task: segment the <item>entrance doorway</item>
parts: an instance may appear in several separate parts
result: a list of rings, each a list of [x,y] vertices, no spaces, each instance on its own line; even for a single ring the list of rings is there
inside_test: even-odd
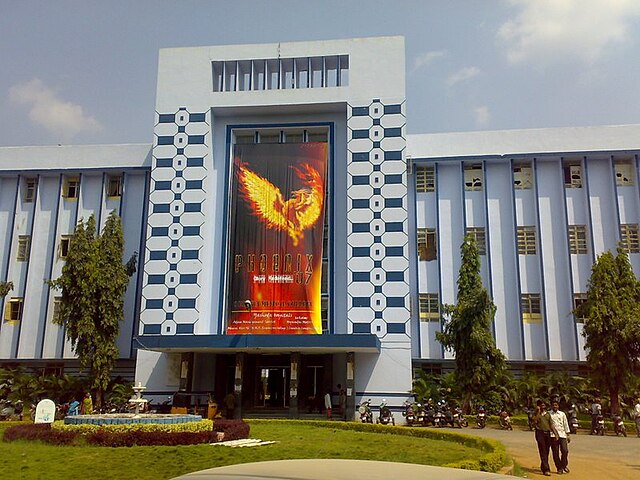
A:
[[[257,370],[259,377],[257,386],[258,393],[257,406],[268,408],[287,408],[289,405],[289,399],[290,367],[263,367]]]

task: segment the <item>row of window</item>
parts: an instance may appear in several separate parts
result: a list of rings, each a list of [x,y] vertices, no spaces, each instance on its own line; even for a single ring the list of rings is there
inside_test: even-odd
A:
[[[441,306],[438,293],[421,293],[419,296],[419,316],[421,321],[426,322],[439,322],[441,318]],[[541,304],[541,298],[540,294],[526,293],[528,294],[521,294],[520,301],[522,320],[526,323],[538,323],[542,321]],[[586,301],[586,293],[575,293],[573,300],[574,309],[576,309]],[[575,316],[576,323],[584,323],[584,318]]]
[[[212,61],[213,92],[221,92],[311,88],[347,86],[349,82],[349,55],[333,55],[328,56],[238,60],[218,61]]]
[[[76,176],[65,176],[63,180],[62,197],[68,200],[78,199],[80,192],[80,178]],[[122,176],[117,176],[108,176],[105,187],[107,197],[112,198],[118,198],[122,196],[123,190],[123,182]],[[22,198],[24,203],[30,203],[34,201],[37,187],[37,179],[28,177],[24,179],[22,191]]]
[[[431,261],[437,259],[437,237],[436,230],[432,228],[417,228],[417,243],[418,257],[420,261]],[[517,226],[516,230],[517,236],[517,253],[523,255],[535,255],[537,251],[536,226]],[[623,249],[628,253],[640,253],[640,226],[636,224],[620,224],[620,242]],[[568,225],[568,234],[570,254],[588,254],[587,237],[587,225]],[[474,238],[480,255],[486,255],[486,236],[484,227],[467,227],[466,234]]]
[[[464,187],[466,191],[481,191],[484,183],[484,172],[481,164],[477,163],[464,164]],[[566,188],[583,188],[583,172],[581,162],[564,162],[562,167],[564,184]],[[415,171],[416,191],[420,193],[435,191],[435,166],[418,166]],[[631,186],[635,184],[635,169],[632,161],[615,161],[614,166],[614,173],[617,186]],[[513,166],[513,179],[514,189],[531,189],[533,185],[533,171],[530,163],[524,164],[520,163]]]
[[[20,297],[12,297],[6,302],[4,312],[4,322],[17,322],[22,320],[24,303],[24,298]],[[60,315],[60,310],[62,297],[58,296],[54,297],[53,308],[51,314],[51,319],[58,319]]]
[[[319,142],[325,143],[329,140],[326,129],[311,130],[305,129],[289,129],[285,130],[267,129],[262,130],[237,130],[235,134],[235,144],[264,144],[287,143],[296,143]]]
[[[20,235],[18,238],[18,243],[16,256],[16,260],[20,262],[28,261],[31,247],[31,236],[27,235]],[[59,259],[65,259],[68,254],[70,243],[74,235],[61,235],[59,243],[57,253]]]

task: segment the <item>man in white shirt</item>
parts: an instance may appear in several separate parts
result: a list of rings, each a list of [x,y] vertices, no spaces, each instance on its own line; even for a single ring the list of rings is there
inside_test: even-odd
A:
[[[559,403],[557,399],[552,400],[552,409],[550,413],[552,422],[557,432],[557,436],[552,433],[551,446],[554,463],[557,469],[558,474],[567,473],[569,472],[568,465],[568,443],[570,442],[568,421],[565,413],[559,410]]]
[[[634,416],[636,427],[637,432],[637,436],[640,437],[640,399],[639,397],[634,407]]]

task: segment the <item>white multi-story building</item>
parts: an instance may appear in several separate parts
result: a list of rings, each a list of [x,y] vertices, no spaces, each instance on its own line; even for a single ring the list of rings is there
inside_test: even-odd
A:
[[[404,40],[399,36],[335,41],[166,49],[160,51],[154,137],[152,145],[0,148],[0,281],[12,281],[15,287],[2,301],[4,317],[0,330],[0,364],[22,363],[43,368],[72,368],[76,365],[63,328],[51,323],[58,297],[43,281],[59,276],[75,223],[93,213],[101,223],[114,208],[123,218],[127,253],[140,252],[138,274],[130,279],[119,343],[122,358],[117,371],[145,384],[151,396],[182,391],[213,394],[219,399],[235,391],[242,410],[281,409],[295,415],[316,407],[318,399],[344,385],[349,412],[361,398],[386,398],[397,407],[409,396],[413,367],[445,369],[452,359],[434,338],[441,325],[440,304],[455,302],[459,249],[466,232],[475,236],[482,253],[482,275],[498,309],[492,330],[497,344],[516,368],[579,365],[584,359],[580,320],[570,313],[583,296],[595,256],[622,243],[629,252],[636,272],[640,271],[638,164],[640,126],[604,127],[413,135],[406,135]],[[280,216],[267,220],[267,210]]]

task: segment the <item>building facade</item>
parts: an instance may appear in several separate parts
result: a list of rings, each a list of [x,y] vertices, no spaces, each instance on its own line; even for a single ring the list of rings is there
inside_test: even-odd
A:
[[[413,368],[446,369],[452,358],[434,338],[442,326],[441,304],[454,302],[463,235],[473,234],[482,252],[482,276],[498,308],[493,328],[496,343],[517,368],[580,365],[585,359],[580,322],[571,312],[584,296],[594,257],[621,242],[630,254],[636,272],[640,271],[638,160],[640,126],[631,126],[413,135],[406,134],[404,41],[400,36],[335,41],[166,49],[160,51],[153,144],[147,145],[0,148],[0,281],[13,281],[14,289],[1,299],[4,317],[0,331],[0,363],[23,363],[44,368],[71,368],[75,360],[62,328],[51,324],[58,299],[42,280],[59,276],[76,221],[94,214],[100,225],[114,208],[123,218],[127,255],[140,251],[138,272],[128,287],[119,346],[122,359],[118,367],[146,386],[156,401],[179,390],[222,398],[234,392],[237,412],[276,410],[295,416],[316,409],[323,394],[345,388],[349,413],[362,398],[386,399],[397,408],[409,397]]]

